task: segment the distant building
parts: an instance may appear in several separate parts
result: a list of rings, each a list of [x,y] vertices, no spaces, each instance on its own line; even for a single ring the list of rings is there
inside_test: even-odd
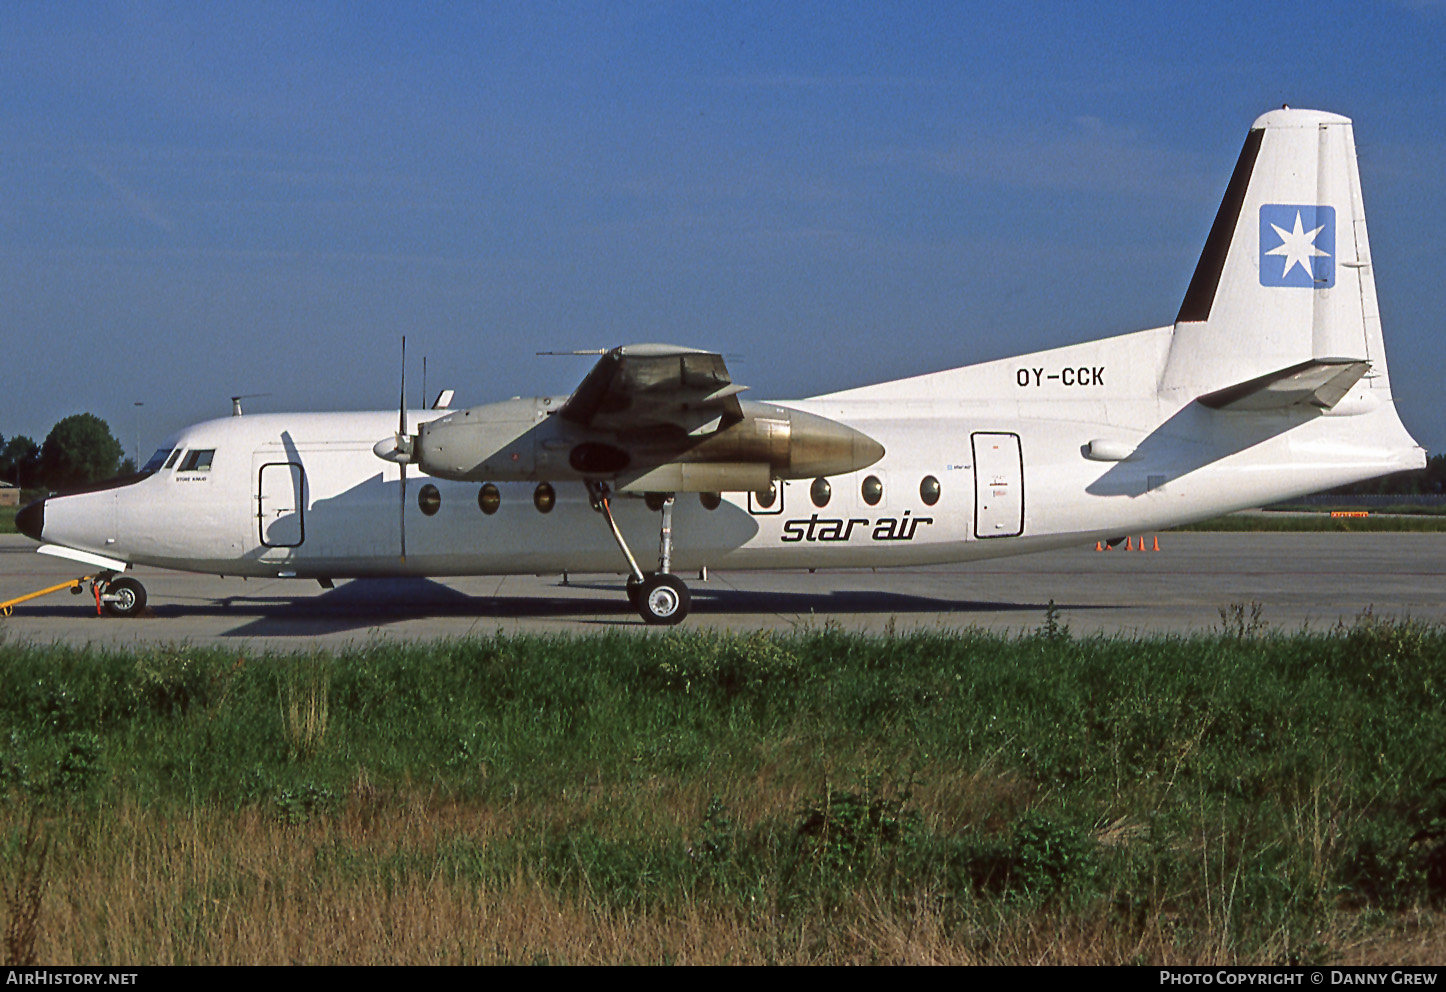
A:
[[[17,486],[8,482],[0,481],[0,507],[19,507],[21,489]]]

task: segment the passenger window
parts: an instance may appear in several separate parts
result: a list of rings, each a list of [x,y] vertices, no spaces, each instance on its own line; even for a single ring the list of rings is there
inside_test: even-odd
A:
[[[179,471],[183,472],[202,471],[207,471],[211,468],[215,449],[199,449],[190,451],[186,456],[180,467]]]
[[[768,488],[755,491],[749,491],[748,498],[748,509],[751,514],[758,515],[773,515],[780,514],[783,509],[783,490],[776,481],[770,481]]]
[[[812,500],[815,506],[822,508],[826,507],[831,497],[831,486],[827,479],[821,477],[813,481],[810,491]]]

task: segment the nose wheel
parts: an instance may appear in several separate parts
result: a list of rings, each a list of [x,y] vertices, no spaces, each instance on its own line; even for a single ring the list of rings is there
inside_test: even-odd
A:
[[[109,579],[98,578],[95,583],[98,603],[110,616],[128,618],[140,615],[145,608],[147,599],[146,592],[142,584],[133,578],[123,576]]]
[[[663,498],[658,571],[644,575],[612,516],[610,494],[605,484],[593,482],[587,485],[594,508],[604,515],[614,538],[628,563],[630,572],[627,582],[627,596],[630,603],[647,623],[658,625],[676,625],[687,616],[691,604],[691,595],[684,582],[671,573],[673,495],[669,494]]]

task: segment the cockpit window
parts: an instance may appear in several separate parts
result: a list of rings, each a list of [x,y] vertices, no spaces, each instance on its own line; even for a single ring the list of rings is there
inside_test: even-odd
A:
[[[188,452],[179,469],[180,472],[207,471],[211,468],[215,449],[194,449]]]
[[[156,451],[144,465],[140,471],[145,472],[153,472],[159,470],[163,465],[168,457],[173,454],[173,449],[163,448]]]
[[[165,470],[173,467],[184,450],[178,447],[171,452],[164,465]]]

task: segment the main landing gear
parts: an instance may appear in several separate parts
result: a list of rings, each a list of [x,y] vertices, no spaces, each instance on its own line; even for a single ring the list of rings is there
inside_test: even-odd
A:
[[[671,572],[672,544],[672,514],[675,500],[672,494],[663,495],[661,506],[662,520],[660,531],[659,563],[657,572],[644,574],[623,537],[612,515],[609,490],[604,483],[590,482],[588,488],[593,507],[605,517],[613,536],[629,565],[630,574],[627,583],[627,595],[630,603],[647,623],[659,625],[675,625],[685,618],[690,608],[691,597],[687,586]]]

